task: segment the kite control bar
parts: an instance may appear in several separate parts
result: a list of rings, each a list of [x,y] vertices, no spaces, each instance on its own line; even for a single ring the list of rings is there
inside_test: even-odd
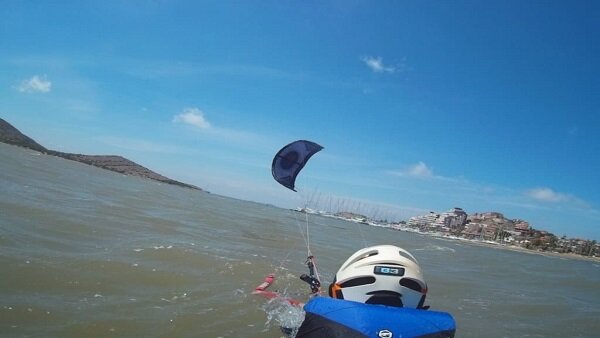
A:
[[[315,294],[319,293],[321,284],[315,272],[314,255],[313,257],[312,255],[307,257],[307,259],[305,263],[307,266],[309,270],[309,275],[303,274],[300,277],[301,280],[309,284],[312,293]]]
[[[320,284],[319,280],[314,277],[304,274],[303,273],[300,277],[301,280],[309,284],[312,293],[315,294],[319,292],[320,290]]]

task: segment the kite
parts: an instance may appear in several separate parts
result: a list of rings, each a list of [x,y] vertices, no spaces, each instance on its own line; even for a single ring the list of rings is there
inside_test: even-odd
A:
[[[272,175],[277,182],[291,190],[295,191],[295,183],[296,177],[313,155],[323,149],[323,147],[316,143],[304,140],[298,140],[287,145],[277,152],[272,163]]]

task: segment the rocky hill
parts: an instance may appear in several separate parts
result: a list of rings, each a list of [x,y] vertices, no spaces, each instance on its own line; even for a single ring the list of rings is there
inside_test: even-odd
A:
[[[19,130],[4,120],[0,118],[0,142],[27,148],[43,153],[83,163],[119,173],[147,178],[165,183],[193,189],[203,190],[195,186],[177,181],[161,175],[121,156],[109,155],[89,155],[66,153],[47,149],[19,131]]]
[[[4,120],[0,118],[0,142],[6,143],[35,150],[39,152],[47,152],[47,149],[36,142],[32,139],[22,133],[10,124]]]

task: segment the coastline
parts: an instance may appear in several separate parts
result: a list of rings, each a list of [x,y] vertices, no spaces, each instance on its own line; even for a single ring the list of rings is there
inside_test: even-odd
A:
[[[353,219],[320,213],[306,208],[299,208],[295,209],[290,209],[299,212],[304,212],[317,215],[324,217],[330,217],[349,222],[362,223],[377,227],[388,228],[397,231],[414,233],[439,239],[458,242],[467,244],[517,252],[559,258],[586,261],[592,262],[600,264],[600,257],[587,256],[571,253],[562,253],[529,249],[518,246],[493,242],[488,242],[463,238],[464,237],[449,236],[434,232],[423,232],[412,228],[384,225],[374,223],[370,223],[357,219]]]
[[[586,256],[570,253],[563,253],[544,251],[533,250],[511,245],[495,244],[472,240],[459,238],[454,238],[443,236],[438,236],[430,234],[424,233],[420,234],[426,235],[444,240],[454,241],[464,243],[471,245],[493,248],[503,250],[508,250],[522,253],[539,255],[549,257],[568,259],[582,260],[591,262],[600,263],[600,257]]]

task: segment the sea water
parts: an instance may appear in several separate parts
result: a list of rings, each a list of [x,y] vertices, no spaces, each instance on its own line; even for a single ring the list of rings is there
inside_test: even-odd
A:
[[[277,279],[272,288],[298,300],[306,300],[310,288],[297,277],[305,272],[306,246],[300,229],[304,229],[304,215],[266,205],[233,199],[119,174],[0,143],[0,337],[281,337],[280,326],[293,326],[301,322],[304,313],[295,308],[269,301],[250,293],[267,274],[275,271]],[[409,250],[419,260],[429,287],[427,302],[432,309],[451,313],[457,321],[457,337],[600,337],[600,263],[545,256],[477,246],[410,233],[311,216],[309,223],[311,244],[324,284],[329,283],[340,264],[363,245],[394,244]]]

